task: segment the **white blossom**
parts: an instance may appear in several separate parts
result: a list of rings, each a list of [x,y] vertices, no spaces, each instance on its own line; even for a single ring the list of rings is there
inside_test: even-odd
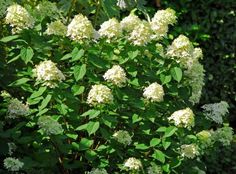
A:
[[[121,23],[120,21],[121,27],[122,29],[128,32],[132,32],[137,25],[142,22],[139,18],[139,17],[134,14],[131,13],[130,15],[122,19]]]
[[[86,173],[87,174],[108,174],[106,170],[105,169],[93,168],[91,171]]]
[[[15,5],[12,5],[7,8],[7,12],[6,17],[5,19],[7,24],[10,24],[11,28],[12,26],[12,31],[13,33],[17,33],[21,31],[22,29],[26,29],[33,28],[35,22],[33,18],[25,8],[17,4],[13,4]]]
[[[11,157],[7,157],[9,158],[5,158],[4,161],[4,166],[8,171],[15,172],[19,171],[23,166],[25,164],[19,160],[19,159]]]
[[[120,130],[116,132],[113,134],[114,139],[120,143],[125,145],[126,146],[131,144],[132,140],[131,136],[129,135],[128,131]]]
[[[154,83],[153,83],[144,89],[144,91],[143,96],[147,99],[153,102],[159,102],[163,101],[164,93],[163,87],[159,84],[156,82]]]
[[[189,128],[189,129],[194,126],[195,122],[194,124],[194,115],[193,111],[189,108],[184,109],[180,110],[174,112],[169,118],[168,116],[168,120],[170,121],[174,120],[173,121],[175,125],[175,126],[180,127]]]
[[[181,156],[186,157],[191,159],[195,158],[198,154],[199,155],[198,147],[194,144],[183,144],[185,145],[181,145],[181,150],[180,150],[181,152]]]
[[[94,34],[94,29],[91,22],[89,21],[87,17],[82,15],[83,14],[79,14],[75,16],[71,22],[68,26],[67,31],[67,36],[69,36],[72,40],[79,41],[83,41],[85,39],[89,39],[93,38]]]
[[[89,92],[87,100],[87,103],[91,105],[95,105],[93,106],[100,104],[108,104],[113,102],[113,96],[111,91],[107,86],[100,84],[98,85],[93,85],[90,91]]]
[[[38,122],[39,123],[37,123],[44,133],[48,135],[54,135],[61,134],[63,131],[63,129],[61,125],[55,120],[52,117],[48,116],[41,116],[40,118],[39,116]]]
[[[54,63],[50,60],[46,60],[37,65],[36,66],[34,70],[33,70],[35,73],[37,77],[37,81],[38,80],[43,82],[43,85],[49,86],[49,87],[53,88],[58,85],[56,84],[59,82],[63,82],[61,81],[65,80],[65,77],[61,71],[57,68],[55,63]]]
[[[7,117],[11,119],[14,119],[20,116],[27,116],[29,113],[29,106],[27,104],[23,104],[22,102],[15,98],[16,99],[11,99],[9,104],[8,107],[8,112]]]
[[[125,85],[127,80],[126,75],[126,74],[123,68],[122,68],[118,65],[114,65],[111,69],[107,70],[105,74],[104,73],[103,78],[109,82],[111,82],[115,85],[119,87],[121,87]]]
[[[222,143],[223,146],[229,146],[231,143],[233,139],[233,129],[230,127],[221,127],[223,128],[219,128],[214,132],[213,137],[214,141],[218,141],[218,142]]]
[[[140,170],[138,169],[142,168],[142,164],[141,161],[133,157],[132,157],[128,159],[127,159],[124,164],[124,167],[128,168],[130,170]]]
[[[52,35],[65,36],[67,31],[67,27],[59,20],[52,22],[51,23],[47,25],[47,30],[44,32],[48,35]]]

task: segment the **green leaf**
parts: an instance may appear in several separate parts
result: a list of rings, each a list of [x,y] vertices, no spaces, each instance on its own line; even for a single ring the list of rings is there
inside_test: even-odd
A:
[[[32,58],[34,54],[33,49],[30,47],[26,47],[28,48],[23,47],[21,50],[20,55],[22,59],[26,64],[31,61]]]
[[[12,36],[7,36],[1,39],[0,42],[7,43],[8,42],[16,39],[19,38],[19,35],[14,35]]]
[[[72,91],[74,95],[79,95],[83,93],[85,89],[85,87],[84,86],[74,85],[72,87]]]
[[[153,138],[150,142],[150,146],[153,147],[157,145],[161,142],[161,140],[157,138]]]
[[[165,132],[166,131],[166,127],[160,127],[155,131],[158,132]]]
[[[86,64],[84,64],[80,66],[75,66],[74,71],[74,76],[76,80],[77,81],[83,78],[86,73]]]
[[[84,50],[83,49],[79,50],[78,50],[77,46],[76,48],[74,48],[71,54],[72,56],[71,62],[79,60],[84,54]]]
[[[73,56],[69,53],[65,55],[60,59],[62,60],[66,60],[72,57]]]
[[[86,129],[89,135],[90,135],[94,133],[99,129],[100,125],[100,124],[101,123],[97,122],[90,121],[88,124]]]
[[[135,148],[141,150],[145,150],[149,148],[149,147],[144,144],[137,144],[136,143]]]
[[[39,110],[42,110],[47,106],[51,99],[52,95],[48,94],[45,99],[44,99],[39,107]]]
[[[35,91],[34,94],[33,92],[29,98],[32,99],[40,96],[44,93],[47,88],[48,87],[41,87],[37,90],[39,91]]]
[[[30,80],[31,79],[27,78],[23,77],[24,78],[19,79],[14,82],[8,85],[11,86],[19,86],[23,84],[24,84]]]
[[[162,151],[158,150],[155,150],[152,156],[153,158],[158,160],[162,163],[165,163],[165,155]]]
[[[94,141],[92,140],[90,140],[86,138],[82,138],[79,143],[79,144],[75,142],[72,142],[72,146],[79,151],[81,151],[89,149],[91,145],[92,145]]]
[[[76,140],[78,137],[78,135],[76,134],[70,133],[72,134],[68,133],[65,135],[72,139]]]
[[[133,59],[137,57],[139,53],[139,50],[135,50],[137,51],[132,51],[128,52],[128,57],[131,59]]]
[[[138,122],[142,120],[143,119],[136,114],[133,114],[132,119],[132,123],[134,123]]]
[[[170,70],[170,71],[173,78],[178,82],[180,82],[182,78],[182,70],[179,68],[177,67],[175,67]]]
[[[100,115],[101,112],[98,110],[96,110],[92,109],[87,111],[81,115],[82,117],[87,116],[89,116],[89,120],[90,119],[97,117],[99,115]]]
[[[160,77],[160,79],[162,83],[162,85],[167,84],[171,81],[172,77],[169,75],[166,76],[166,75],[161,74]]]
[[[177,130],[177,128],[173,126],[169,126],[171,127],[168,127],[165,131],[164,137],[166,138],[172,136]]]
[[[87,150],[85,153],[85,157],[88,161],[92,161],[96,159],[97,157],[97,153],[95,151],[91,150]]]
[[[162,144],[165,150],[171,145],[171,142],[167,141],[166,142],[163,138]]]

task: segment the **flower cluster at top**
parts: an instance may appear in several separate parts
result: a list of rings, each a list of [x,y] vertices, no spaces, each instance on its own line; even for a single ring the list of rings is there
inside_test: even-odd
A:
[[[24,7],[23,7],[19,5],[15,4],[10,6],[7,8],[7,14],[5,19],[7,24],[11,24],[10,25],[12,28],[12,32],[15,33],[19,32],[23,29],[26,29],[33,28],[35,22],[33,18]]]
[[[65,77],[61,71],[57,68],[55,62],[54,64],[51,60],[47,60],[42,62],[38,65],[37,64],[34,70],[33,70],[38,80],[44,84],[42,85],[50,86],[48,87],[53,88],[57,86],[57,83],[63,81],[61,80],[65,80]]]
[[[204,115],[209,119],[219,124],[222,124],[223,122],[223,118],[221,117],[224,117],[228,112],[228,108],[229,106],[227,102],[223,101],[219,102],[221,103],[206,104],[202,106]]]

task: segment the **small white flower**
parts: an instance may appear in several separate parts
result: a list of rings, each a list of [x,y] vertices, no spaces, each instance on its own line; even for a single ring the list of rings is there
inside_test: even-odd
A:
[[[120,24],[117,19],[113,18],[112,19],[108,19],[110,20],[104,22],[101,26],[98,32],[102,38],[103,37],[104,37],[108,39],[109,40],[113,38],[117,38],[121,36],[122,32]]]
[[[152,101],[153,102],[159,102],[163,101],[164,93],[163,87],[159,84],[156,82],[154,83],[153,83],[144,89],[144,91],[143,96],[147,99]]]
[[[140,170],[138,169],[142,168],[142,164],[141,161],[133,157],[132,157],[128,159],[127,159],[125,163],[124,162],[124,167],[128,168],[130,170]]]
[[[121,9],[126,9],[127,8],[127,4],[126,4],[125,0],[118,0],[116,5]]]
[[[111,69],[107,70],[107,71],[103,76],[103,78],[109,82],[112,82],[113,84],[119,86],[117,87],[122,87],[126,84],[127,78],[126,79],[126,74],[123,68],[122,68],[118,65],[114,65]]]
[[[85,173],[88,174],[108,174],[106,170],[105,169],[93,168],[92,171]]]
[[[221,103],[206,104],[201,107],[205,110],[203,112],[206,117],[211,120],[219,124],[222,124],[223,122],[223,118],[228,112],[228,110],[229,106],[227,102],[223,101],[219,102]]]
[[[38,123],[37,123],[41,129],[42,129],[45,134],[50,135],[54,135],[61,134],[63,131],[63,129],[61,125],[55,120],[49,116],[42,116],[38,119]]]
[[[54,88],[57,84],[58,82],[62,82],[62,80],[65,80],[65,77],[61,71],[57,68],[55,62],[54,64],[51,60],[47,60],[42,62],[38,65],[37,64],[34,70],[33,70],[35,73],[37,77],[37,81],[38,80],[43,82],[43,85],[50,86],[48,87]]]
[[[180,150],[181,152],[181,156],[186,157],[191,159],[195,158],[198,154],[199,155],[198,147],[194,144],[183,144],[185,145],[181,145],[181,150]]]
[[[185,108],[187,109],[184,109],[176,111],[169,117],[168,118],[169,121],[173,120],[175,125],[175,126],[180,127],[189,128],[189,129],[194,126],[195,122],[194,124],[194,114],[190,108]]]
[[[85,39],[89,39],[93,38],[94,34],[94,29],[91,22],[89,21],[87,17],[82,15],[83,14],[79,14],[77,15],[76,15],[68,26],[67,31],[67,36],[70,36],[71,39],[77,41],[81,41]]]
[[[95,105],[94,106],[98,104],[108,104],[113,102],[113,96],[111,91],[107,86],[100,84],[98,85],[93,85],[90,91],[89,92],[87,100],[87,103],[91,105]]]
[[[12,28],[13,26],[12,31],[14,33],[20,32],[22,29],[26,29],[33,28],[35,22],[33,18],[28,12],[25,8],[17,4],[13,4],[15,5],[12,5],[7,8],[7,12],[5,20],[8,25],[9,23]]]
[[[66,35],[67,27],[59,20],[52,22],[49,24],[48,23],[47,30],[44,32],[48,35],[53,35],[64,36]]]
[[[147,168],[147,174],[162,174],[163,173],[162,170],[161,166],[156,165],[152,164],[151,166]]]
[[[27,104],[23,104],[22,102],[15,98],[15,99],[10,100],[10,104],[8,106],[8,113],[7,117],[11,119],[14,119],[20,116],[27,116],[29,113],[29,106]]]
[[[128,131],[120,130],[116,132],[113,134],[113,136],[117,142],[118,141],[120,143],[125,145],[126,146],[131,144],[132,140],[131,136],[129,135]]]
[[[8,171],[15,172],[19,171],[23,166],[25,164],[19,160],[19,159],[11,157],[7,157],[9,158],[4,159],[4,166]]]

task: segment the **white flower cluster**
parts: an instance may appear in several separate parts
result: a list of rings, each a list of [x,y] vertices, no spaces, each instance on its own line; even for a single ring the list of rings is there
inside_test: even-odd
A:
[[[150,23],[151,25],[151,27],[154,33],[152,37],[153,39],[158,40],[162,38],[167,35],[168,29],[168,25],[172,25],[177,22],[176,21],[177,17],[176,18],[175,11],[172,9],[168,8],[165,10],[160,10],[156,12]]]
[[[206,117],[207,118],[219,124],[222,124],[223,122],[223,118],[221,117],[224,117],[228,112],[228,110],[229,106],[227,102],[223,101],[219,102],[221,103],[206,104],[201,107],[205,110],[203,112]]]
[[[213,136],[215,141],[217,141],[221,143],[222,143],[223,146],[229,146],[231,143],[233,139],[233,129],[230,127],[221,127],[223,128],[219,128],[214,132]]]
[[[159,84],[156,82],[154,83],[153,83],[144,89],[144,91],[143,96],[147,99],[153,102],[159,102],[163,101],[164,93],[163,87]]]
[[[8,144],[8,155],[9,153],[10,157],[17,148],[16,144],[12,142],[6,144]]]
[[[63,129],[61,125],[55,120],[49,116],[41,116],[38,120],[38,125],[46,135],[57,135],[62,133],[63,131]]]
[[[15,33],[19,32],[23,29],[26,29],[33,28],[35,22],[33,18],[25,8],[17,4],[13,4],[15,5],[12,5],[7,8],[7,12],[5,20],[8,25],[9,23],[12,28],[12,32]]]
[[[167,49],[167,56],[174,58],[178,61],[185,70],[184,73],[187,78],[187,84],[191,86],[192,88],[192,95],[189,100],[193,103],[198,103],[200,99],[203,85],[204,85],[204,71],[205,73],[203,66],[199,63],[199,59],[203,57],[202,50],[199,48],[195,48],[187,37],[183,35],[180,35],[179,37],[175,39],[172,43]]]
[[[192,159],[196,157],[198,155],[199,155],[198,147],[194,144],[183,144],[185,145],[181,145],[181,150],[180,148],[181,156],[186,157]]]
[[[140,170],[138,169],[142,168],[142,164],[141,161],[133,157],[132,157],[128,159],[127,159],[125,163],[124,162],[124,167],[128,168],[130,170]]]
[[[121,9],[122,9],[122,10],[127,8],[128,7],[125,1],[126,0],[118,0],[116,5]]]
[[[197,137],[200,142],[200,146],[203,148],[206,148],[210,146],[214,143],[213,138],[213,133],[215,132],[207,130],[203,130],[195,135],[197,136]]]
[[[152,164],[151,166],[147,168],[147,174],[162,174],[163,173],[162,170],[161,166],[156,165]]]
[[[47,29],[45,33],[48,35],[52,35],[65,36],[67,31],[67,27],[59,20],[52,22],[51,23],[47,25]]]
[[[65,77],[61,71],[57,68],[55,62],[54,64],[51,60],[47,60],[42,62],[38,65],[37,64],[34,70],[33,70],[35,73],[37,77],[37,81],[38,80],[43,82],[43,85],[50,86],[48,87],[53,88],[57,86],[57,83],[63,81],[61,80],[65,80]]]
[[[120,21],[121,27],[123,30],[128,32],[132,32],[137,25],[142,22],[139,18],[139,17],[134,14],[131,13],[130,15],[122,19],[121,23]]]
[[[11,99],[9,104],[8,107],[8,113],[7,117],[11,119],[14,119],[20,116],[27,116],[29,113],[29,106],[27,104],[23,104],[22,102],[15,98],[16,99]]]
[[[127,80],[126,75],[126,74],[123,68],[122,68],[118,65],[114,65],[111,69],[107,70],[105,74],[103,75],[104,79],[108,81],[109,82],[110,82],[119,87],[123,87],[126,83]]]
[[[138,23],[130,34],[129,38],[127,39],[129,40],[135,45],[141,46],[145,45],[149,42],[151,41],[151,37],[152,31],[150,25],[147,21],[142,21]]]
[[[106,170],[104,169],[94,168],[89,172],[86,173],[88,174],[108,174]]]
[[[7,157],[9,158],[5,158],[4,161],[4,166],[8,171],[15,172],[19,171],[23,166],[25,164],[19,160],[19,159],[11,157]]]
[[[41,20],[46,17],[49,17],[51,19],[57,19],[59,18],[61,14],[60,15],[61,11],[57,8],[57,6],[55,2],[45,1],[41,1],[36,7],[35,12],[35,16],[37,16]]]
[[[120,143],[125,145],[124,146],[130,145],[132,141],[132,139],[128,132],[129,131],[120,130],[116,132],[113,134],[114,139]]]
[[[67,32],[67,36],[70,36],[72,40],[79,41],[81,41],[85,39],[89,39],[93,38],[94,34],[94,29],[92,25],[91,21],[89,21],[87,17],[82,15],[83,14],[80,14],[76,15],[68,26]]]
[[[100,104],[108,104],[113,102],[113,96],[111,91],[107,86],[100,84],[98,85],[93,85],[90,91],[89,92],[87,100],[87,103],[94,106]]]
[[[104,37],[108,39],[109,40],[113,39],[111,38],[116,38],[120,37],[122,33],[121,26],[118,20],[114,18],[113,18],[106,21],[102,24],[101,24],[100,28],[98,32],[101,37]]]
[[[176,111],[169,117],[168,118],[169,121],[173,120],[175,125],[175,126],[180,127],[188,128],[189,129],[195,125],[194,117],[194,113],[193,112],[190,108],[185,108],[187,109],[184,109]]]

